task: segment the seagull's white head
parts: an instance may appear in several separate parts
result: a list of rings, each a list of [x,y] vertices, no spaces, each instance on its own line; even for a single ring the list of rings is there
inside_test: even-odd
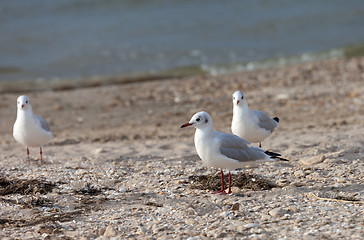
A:
[[[243,92],[241,91],[237,91],[232,94],[233,102],[233,104],[236,105],[241,106],[245,104],[246,102],[245,96]]]
[[[24,110],[24,111],[30,108],[31,108],[30,100],[29,97],[28,97],[24,95],[17,97],[17,108],[20,110]]]
[[[189,122],[182,125],[181,128],[187,127],[190,126],[194,126],[195,128],[202,129],[209,126],[212,126],[212,119],[208,113],[203,111],[199,112],[194,114]]]

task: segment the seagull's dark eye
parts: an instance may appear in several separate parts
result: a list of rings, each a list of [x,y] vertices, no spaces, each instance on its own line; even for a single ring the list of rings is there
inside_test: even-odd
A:
[[[28,101],[26,101],[26,104],[28,104]]]
[[[197,118],[196,121],[199,122],[200,120],[200,118]]]
[[[243,96],[240,98],[243,99],[245,97]]]

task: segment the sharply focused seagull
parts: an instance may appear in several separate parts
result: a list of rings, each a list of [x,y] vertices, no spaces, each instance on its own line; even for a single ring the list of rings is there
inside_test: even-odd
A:
[[[41,164],[43,164],[42,155],[42,146],[47,143],[51,140],[53,136],[51,132],[48,124],[45,119],[37,115],[33,114],[32,108],[29,97],[25,96],[19,96],[17,100],[17,117],[13,129],[13,135],[16,141],[26,146],[27,150],[28,162],[30,162],[29,153],[29,147],[40,147],[40,154]]]
[[[189,126],[193,126],[196,128],[194,140],[196,150],[200,158],[208,165],[221,169],[222,189],[214,193],[219,193],[226,194],[223,179],[224,177],[222,169],[234,170],[238,168],[244,168],[253,167],[262,162],[269,161],[276,161],[276,159],[288,161],[280,157],[280,154],[269,152],[257,147],[248,146],[249,142],[235,135],[216,131],[214,130],[212,119],[207,112],[202,111],[193,115],[190,121],[182,125],[181,128]],[[229,170],[229,186],[227,194],[231,194],[231,175]]]
[[[261,147],[261,143],[265,138],[269,136],[278,125],[279,121],[278,117],[271,118],[261,111],[251,110],[248,105],[244,93],[240,91],[237,91],[232,94],[233,100],[233,117],[231,127],[232,133],[241,137],[253,143],[259,143],[259,147]]]

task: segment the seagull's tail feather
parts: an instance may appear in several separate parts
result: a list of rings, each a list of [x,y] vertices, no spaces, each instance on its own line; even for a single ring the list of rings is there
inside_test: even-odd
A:
[[[281,154],[273,152],[267,151],[265,151],[265,155],[266,154],[270,157],[274,159],[275,159],[283,161],[290,161],[286,159],[281,157]]]
[[[274,117],[273,120],[275,120],[278,124],[279,122],[279,118],[278,117]]]

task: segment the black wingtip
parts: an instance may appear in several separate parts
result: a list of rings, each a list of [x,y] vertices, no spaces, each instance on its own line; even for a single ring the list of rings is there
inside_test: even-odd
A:
[[[273,152],[267,151],[264,152],[269,156],[274,159],[277,159],[283,161],[290,161],[286,159],[281,157],[281,154]]]
[[[272,118],[278,123],[279,123],[279,118],[277,117]]]

